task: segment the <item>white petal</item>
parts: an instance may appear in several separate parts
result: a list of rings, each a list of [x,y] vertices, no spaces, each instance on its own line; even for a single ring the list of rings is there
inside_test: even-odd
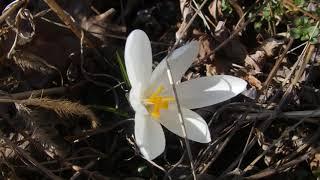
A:
[[[171,69],[173,77],[173,79],[175,83],[179,81],[195,59],[198,53],[199,45],[198,41],[193,41],[175,50],[172,54],[168,59]],[[164,58],[155,69],[152,73],[151,80],[152,86],[153,84],[153,88],[158,88],[155,86],[162,85],[168,88],[169,84],[169,81],[167,75],[167,68],[166,63]]]
[[[135,118],[135,134],[136,142],[139,147],[142,154],[146,159],[151,160],[152,160],[158,156],[164,151],[165,147],[165,138],[164,133],[160,124],[154,120],[151,119],[150,116],[138,113],[136,113]]]
[[[218,75],[210,77],[204,77],[183,82],[177,85],[178,98],[179,98],[181,105],[187,108],[191,109],[198,108],[215,104],[222,102],[231,98],[237,95],[246,89],[246,85],[247,85],[246,81],[236,77],[227,75]]]
[[[143,98],[141,93],[142,93],[141,89],[139,88],[142,88],[138,85],[136,88],[132,88],[130,91],[129,96],[129,101],[131,105],[135,112],[143,114],[148,114],[148,112],[141,100]]]
[[[187,138],[194,141],[202,143],[207,143],[211,141],[210,131],[209,131],[207,123],[205,121],[201,116],[194,112],[188,109],[182,108],[182,111],[187,134]],[[183,137],[182,128],[178,118],[178,112],[175,104],[172,104],[170,108],[167,110],[162,110],[162,112],[159,119],[160,123],[172,132],[180,136],[181,137]]]
[[[148,86],[152,71],[152,52],[149,38],[148,37],[143,31],[139,30],[135,30],[130,33],[130,34],[127,39],[125,47],[125,63],[128,76],[129,80],[133,89],[140,85],[140,89],[143,90]]]

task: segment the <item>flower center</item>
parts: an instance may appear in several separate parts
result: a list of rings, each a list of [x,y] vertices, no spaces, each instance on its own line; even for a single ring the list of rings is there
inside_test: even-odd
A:
[[[163,109],[168,109],[168,107],[169,103],[175,101],[174,97],[170,96],[162,96],[160,95],[161,93],[164,89],[164,88],[162,85],[158,87],[155,92],[153,92],[149,98],[144,99],[144,103],[147,109],[151,116],[155,119],[159,119],[160,115],[160,110]]]

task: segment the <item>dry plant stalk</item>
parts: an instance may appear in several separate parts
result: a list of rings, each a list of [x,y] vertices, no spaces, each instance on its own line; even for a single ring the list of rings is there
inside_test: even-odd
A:
[[[62,74],[58,68],[48,63],[42,58],[32,53],[25,51],[18,50],[13,53],[12,56],[15,63],[23,72],[32,71],[38,72],[45,75],[52,75],[55,71],[59,76],[61,85],[63,85],[63,78]]]
[[[293,9],[295,11],[299,11],[304,14],[304,15],[319,21],[320,20],[320,16],[319,18],[316,14],[311,13],[307,11],[302,8],[301,8],[294,4],[295,3],[290,0],[284,0],[283,3],[284,6],[288,9]]]
[[[62,117],[79,116],[87,117],[91,124],[92,129],[93,128],[97,128],[99,124],[99,122],[97,118],[93,112],[87,107],[76,102],[72,102],[65,100],[57,100],[46,98],[32,98],[24,100],[23,100],[16,102],[28,106],[34,106],[43,108],[54,111],[56,113],[60,116]]]
[[[73,102],[66,100],[60,100],[62,99],[57,100],[48,98],[32,98],[23,100],[5,99],[0,99],[0,103],[16,103],[21,104],[27,106],[31,106],[40,107],[45,109],[54,111],[58,115],[62,117],[80,116],[85,117],[90,121],[92,129],[93,128],[97,128],[99,125],[99,121],[98,119],[92,111],[87,107],[77,102]]]
[[[81,37],[81,32],[80,27],[78,27],[76,23],[72,17],[65,12],[55,0],[43,0],[58,16],[64,23],[64,24],[68,26],[73,33],[80,39]],[[85,41],[88,46],[92,48],[94,48],[94,44],[89,39],[85,38]]]
[[[22,6],[23,6],[23,4],[27,1],[22,0],[24,1],[18,1],[11,7],[0,16],[0,24],[2,24],[5,20],[6,18],[12,14],[18,9]]]
[[[46,75],[51,74],[53,69],[54,70],[57,71],[60,75],[61,76],[62,76],[61,73],[56,67],[49,64],[42,58],[26,51],[24,51],[18,50],[13,53],[13,57],[14,61],[22,70],[23,71],[36,71]]]
[[[178,37],[175,43],[165,59],[167,70],[167,75],[169,79],[170,84],[172,88],[174,97],[176,101],[177,105],[178,114],[178,118],[180,123],[183,134],[184,141],[186,146],[186,148],[190,163],[190,167],[192,172],[193,179],[196,180],[197,178],[194,166],[193,158],[190,146],[189,141],[187,138],[187,134],[185,125],[183,115],[179,101],[175,84],[173,83],[173,79],[171,69],[170,63],[169,63],[168,59],[172,54],[174,49],[175,50],[176,49],[182,37]],[[181,32],[182,35],[186,33],[188,29],[207,1],[208,0],[204,0],[200,6],[197,10],[196,13],[192,16],[190,20],[182,30]],[[180,1],[185,3],[188,1]]]
[[[2,132],[0,132],[0,135],[6,144],[9,146],[18,154],[35,167],[45,174],[48,178],[58,180],[63,180],[58,176],[57,176],[52,172],[45,167],[35,159],[31,156],[25,151],[19,147],[9,139],[2,134]]]

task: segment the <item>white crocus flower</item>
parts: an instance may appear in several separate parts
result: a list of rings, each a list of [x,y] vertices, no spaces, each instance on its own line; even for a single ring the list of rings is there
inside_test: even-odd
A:
[[[182,129],[178,117],[177,105],[174,98],[172,88],[169,82],[166,64],[164,60],[152,71],[152,54],[150,41],[145,33],[140,30],[134,30],[127,39],[125,49],[125,63],[129,80],[131,84],[132,88],[130,92],[129,100],[135,112],[135,126],[134,130],[136,142],[139,147],[142,154],[146,159],[151,160],[158,156],[164,151],[165,145],[165,136],[161,124],[173,133],[183,137]],[[177,92],[183,115],[188,139],[202,143],[207,143],[211,141],[210,132],[207,123],[196,113],[189,109],[193,109],[211,105],[224,101],[233,97],[242,92],[245,88],[247,83],[243,80],[236,77],[225,75],[219,75],[211,77],[202,77],[198,79],[191,80],[177,84]],[[171,67],[174,83],[178,82],[197,56],[199,45],[197,41],[193,41],[175,50],[168,59]]]

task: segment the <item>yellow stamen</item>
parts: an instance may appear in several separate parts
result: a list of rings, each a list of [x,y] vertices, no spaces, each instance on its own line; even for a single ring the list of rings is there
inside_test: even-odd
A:
[[[144,104],[146,105],[147,109],[151,116],[155,119],[159,119],[160,115],[160,110],[163,109],[168,109],[169,103],[174,101],[175,100],[174,97],[170,96],[162,96],[160,95],[164,88],[163,86],[159,86],[156,90],[156,91],[152,93],[150,97],[146,99],[144,99]]]

